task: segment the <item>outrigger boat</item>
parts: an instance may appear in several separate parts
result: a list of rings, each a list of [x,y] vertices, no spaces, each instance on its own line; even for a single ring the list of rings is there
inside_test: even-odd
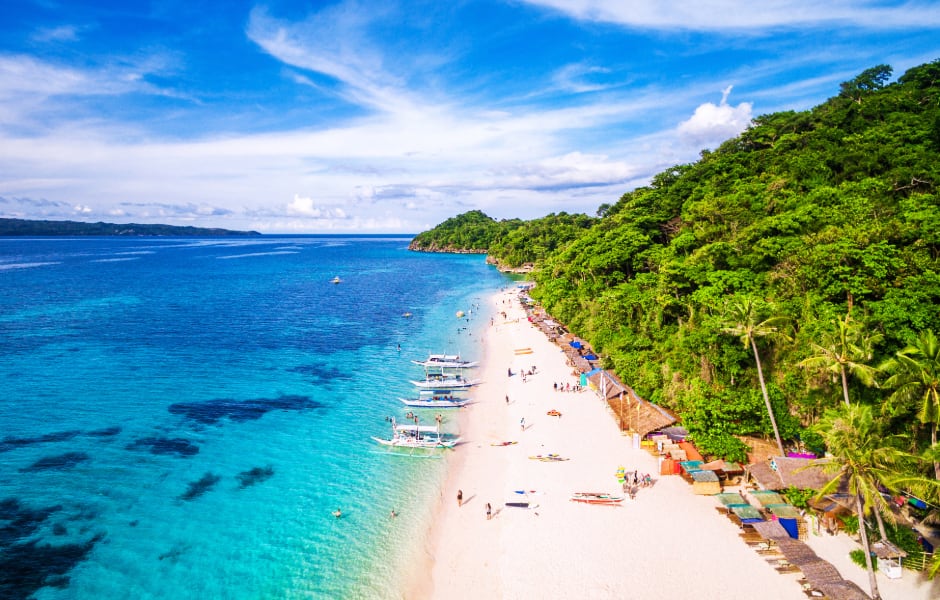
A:
[[[451,369],[470,368],[478,366],[478,361],[469,361],[461,359],[459,355],[435,354],[430,354],[428,358],[424,361],[412,360],[413,363],[426,368],[444,368]]]
[[[576,502],[592,504],[604,504],[606,505],[617,504],[623,501],[625,497],[603,492],[576,492],[572,494],[571,501]]]
[[[435,390],[444,390],[468,388],[478,384],[480,380],[469,380],[460,375],[449,375],[443,374],[428,374],[425,380],[411,380],[412,384],[420,388]]]
[[[397,424],[394,417],[391,421],[392,425],[392,437],[387,439],[373,436],[371,438],[380,444],[391,447],[419,449],[451,449],[460,441],[459,437],[454,437],[448,434],[442,434],[438,426],[434,426],[411,424]]]
[[[419,393],[419,398],[398,398],[402,403],[409,407],[424,408],[457,408],[465,406],[470,402],[469,398],[453,396],[453,391],[445,392],[443,395],[436,390],[421,390]]]

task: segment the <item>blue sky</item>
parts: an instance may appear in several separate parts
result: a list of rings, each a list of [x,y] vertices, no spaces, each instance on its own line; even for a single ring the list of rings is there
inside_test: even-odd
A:
[[[562,211],[592,214],[671,165],[695,161],[701,152],[742,131],[754,116],[778,111],[807,109],[838,93],[839,84],[878,64],[891,64],[897,77],[910,67],[940,58],[940,2],[656,0],[585,0],[264,2],[222,1],[103,2],[6,0],[0,22],[0,217],[179,224],[256,230],[267,233],[416,233],[469,210],[479,209],[493,217],[531,219]]]

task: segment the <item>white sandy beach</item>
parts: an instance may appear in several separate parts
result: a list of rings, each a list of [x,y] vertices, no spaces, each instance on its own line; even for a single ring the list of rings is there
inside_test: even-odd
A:
[[[483,363],[479,375],[483,382],[474,393],[475,403],[460,412],[462,443],[454,453],[438,512],[430,527],[427,561],[413,577],[423,585],[410,587],[409,597],[438,599],[609,598],[665,598],[795,600],[806,598],[797,582],[798,574],[780,574],[738,537],[740,530],[715,510],[715,498],[694,495],[689,485],[679,477],[659,477],[656,457],[643,450],[631,448],[630,438],[621,435],[601,399],[591,390],[575,393],[554,392],[553,383],[577,383],[560,349],[527,321],[514,291],[505,291],[491,299],[507,318],[498,317],[485,334]],[[569,501],[572,491],[620,492],[615,475],[618,466],[652,475],[656,484],[617,506],[584,505]],[[884,599],[929,599],[936,586],[917,583],[915,574],[905,573],[903,580],[890,581],[878,576]],[[821,539],[813,548],[867,592],[867,574],[856,566],[828,557],[829,551],[841,560],[843,550],[836,543]],[[553,453],[571,459],[560,463],[529,460],[528,456]],[[529,501],[530,509],[503,506],[506,501]],[[524,382],[519,372],[536,366],[537,372]],[[492,504],[493,518],[486,520],[485,504]],[[518,441],[514,446],[492,446],[502,441]],[[563,413],[560,418],[545,414],[554,408]],[[458,488],[464,494],[462,507],[457,504]],[[529,347],[531,354],[516,354]]]

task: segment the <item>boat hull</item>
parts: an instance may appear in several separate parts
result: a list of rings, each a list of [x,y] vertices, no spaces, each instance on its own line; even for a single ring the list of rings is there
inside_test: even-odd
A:
[[[465,406],[470,402],[469,399],[453,400],[420,400],[399,398],[400,400],[405,406],[419,408],[459,408]]]
[[[617,496],[605,493],[576,493],[571,496],[571,501],[576,502],[590,504],[613,505],[621,503],[626,498],[623,496]]]

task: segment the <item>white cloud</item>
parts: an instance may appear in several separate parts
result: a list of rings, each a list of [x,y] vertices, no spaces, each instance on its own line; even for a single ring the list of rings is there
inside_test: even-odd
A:
[[[567,65],[556,72],[553,76],[553,80],[560,90],[576,93],[594,92],[606,89],[608,85],[599,81],[599,77],[610,73],[610,69],[578,63]]]
[[[302,197],[295,194],[293,200],[287,204],[286,213],[288,216],[292,216],[317,219],[342,220],[348,218],[346,213],[341,207],[321,207],[316,205],[311,197]]]
[[[752,119],[752,103],[743,102],[733,107],[726,102],[733,86],[728,86],[723,92],[720,104],[704,103],[697,107],[692,117],[680,124],[677,129],[680,138],[691,145],[711,147],[739,134],[747,128]]]
[[[609,22],[640,28],[694,30],[763,29],[777,27],[852,25],[879,29],[934,25],[940,24],[940,13],[934,3],[923,1],[905,2],[884,8],[879,1],[831,0],[822,3],[812,0],[765,0],[747,3],[733,0],[634,0],[627,2],[620,0],[523,0],[529,3],[554,9],[581,20]]]
[[[35,31],[31,37],[35,41],[41,42],[58,41],[74,41],[78,39],[78,34],[79,28],[72,25],[61,25],[63,26],[41,28]]]

